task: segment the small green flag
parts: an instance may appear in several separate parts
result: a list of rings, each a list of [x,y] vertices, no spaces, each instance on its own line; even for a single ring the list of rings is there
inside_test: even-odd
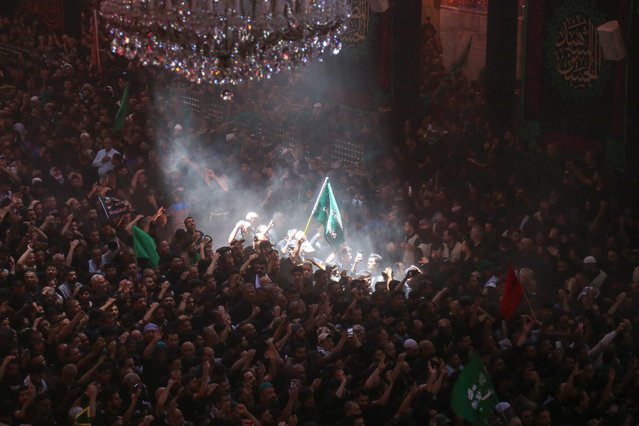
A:
[[[458,59],[451,65],[450,70],[450,74],[456,74],[460,72],[464,68],[468,65],[470,52],[472,44],[473,38],[471,36],[464,50]]]
[[[494,408],[498,402],[495,394],[491,385],[486,371],[477,352],[475,352],[455,383],[452,393],[451,400],[451,404],[456,415],[460,416],[476,425],[488,425],[487,417],[492,414]]]
[[[149,260],[149,265],[155,268],[159,261],[159,255],[158,255],[155,242],[152,237],[137,226],[133,226],[133,247],[136,258],[145,258]]]
[[[125,120],[130,111],[129,98],[129,84],[127,83],[124,90],[119,106],[119,108],[115,116],[113,126],[114,130],[122,130],[124,126]]]
[[[312,216],[320,222],[324,227],[324,237],[332,248],[337,249],[344,241],[344,233],[341,215],[328,178],[327,178],[318,198],[313,211]]]

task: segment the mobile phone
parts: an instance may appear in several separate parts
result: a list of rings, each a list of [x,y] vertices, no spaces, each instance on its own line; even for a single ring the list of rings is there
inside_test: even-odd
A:
[[[555,343],[555,347],[556,349],[560,349],[562,348],[562,344],[561,341],[557,340]]]
[[[354,334],[353,329],[352,327],[347,329],[347,336],[350,337],[348,338],[353,337]]]

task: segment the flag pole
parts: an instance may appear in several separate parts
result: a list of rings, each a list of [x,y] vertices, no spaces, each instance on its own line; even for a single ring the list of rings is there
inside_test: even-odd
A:
[[[95,49],[95,57],[98,73],[101,74],[102,72],[101,61],[100,57],[99,44],[98,21],[98,15],[97,10],[95,7],[93,10],[93,17],[94,23],[93,30],[94,44],[93,48]]]
[[[530,302],[526,293],[526,289],[525,289],[522,284],[523,294],[524,299],[526,302],[528,307],[533,318],[533,319],[537,320],[536,315],[536,313],[532,307]]]
[[[321,196],[328,182],[329,177],[326,177],[322,186],[320,190],[317,198],[313,207],[309,218],[304,229],[303,235],[305,237],[313,217],[313,215],[318,204]]]
[[[107,220],[110,220],[110,215],[104,203],[103,197],[99,196],[98,195],[98,199],[101,206],[105,214]]]
[[[492,383],[491,376],[482,361],[482,366],[485,376],[486,374],[488,384],[493,395],[497,396],[497,394]],[[508,420],[503,411],[500,411],[501,416],[505,419],[507,423]]]
[[[527,295],[526,289],[521,282],[519,278],[519,271],[515,271],[515,274],[522,288],[523,292],[523,297],[526,303],[533,318],[533,319],[537,320],[535,311],[534,311]]]

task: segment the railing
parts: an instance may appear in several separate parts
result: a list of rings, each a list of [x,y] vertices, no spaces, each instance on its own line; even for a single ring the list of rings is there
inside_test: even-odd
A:
[[[265,121],[258,114],[257,119],[248,120],[242,119],[235,120],[234,124],[239,128],[248,130],[251,134],[269,144],[277,144],[296,145],[302,142],[301,137],[302,129],[300,124],[291,124],[286,121],[270,117]],[[223,101],[215,101],[205,100],[200,93],[185,92],[182,96],[182,102],[185,108],[196,114],[205,116],[216,126],[232,118],[227,117],[227,104]],[[364,147],[360,144],[346,138],[336,138],[332,144],[332,150],[331,161],[339,161],[345,165],[350,165],[362,163],[364,155]]]
[[[28,50],[20,48],[16,46],[5,44],[0,44],[0,56],[10,60],[14,60],[14,61],[18,60],[22,56],[26,56],[30,53]]]

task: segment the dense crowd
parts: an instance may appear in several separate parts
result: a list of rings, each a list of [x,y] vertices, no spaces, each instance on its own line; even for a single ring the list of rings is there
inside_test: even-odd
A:
[[[239,91],[230,107],[235,115],[250,110],[263,122],[283,119],[302,122],[307,130],[297,142],[266,143],[249,132],[188,115],[181,98],[163,89],[185,84],[162,73],[102,52],[102,72],[90,63],[90,41],[49,34],[32,21],[18,16],[0,21],[0,42],[20,49],[0,60],[0,424],[251,425],[311,425],[464,424],[450,406],[452,387],[474,352],[480,354],[500,402],[488,418],[492,425],[623,425],[638,421],[639,376],[636,337],[639,296],[639,223],[632,199],[618,189],[594,152],[566,153],[553,143],[524,145],[511,131],[497,132],[485,123],[482,88],[443,68],[435,28],[426,28],[422,117],[406,121],[394,144],[376,126],[386,114],[356,112],[310,99],[302,89],[304,74]],[[310,212],[316,183],[330,176],[344,219],[347,243],[363,233],[371,238],[371,254],[341,247],[331,261],[313,254],[323,251],[288,230],[289,211]],[[198,205],[221,215],[240,187],[261,195],[260,200],[240,199],[250,213],[230,234],[208,234],[206,218],[192,214]],[[345,132],[378,153],[360,165],[330,164],[323,140]],[[503,321],[498,307],[509,263],[516,269],[526,295],[514,320]],[[153,238],[158,256],[136,257],[132,234],[141,230]],[[135,211],[107,217],[98,196],[128,201]],[[128,83],[130,111],[121,131],[113,130],[114,118]],[[175,139],[184,144],[189,155],[172,164],[168,154]],[[200,180],[215,196],[215,204],[188,188]]]

